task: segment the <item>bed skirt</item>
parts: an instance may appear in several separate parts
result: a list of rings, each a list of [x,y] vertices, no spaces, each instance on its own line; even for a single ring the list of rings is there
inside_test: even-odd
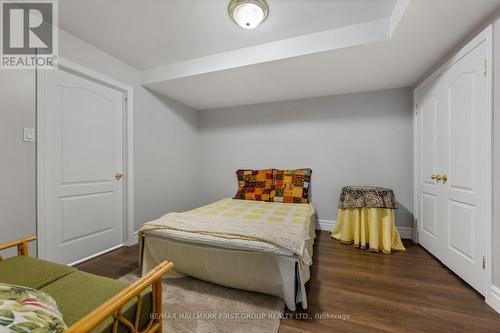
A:
[[[141,256],[142,272],[146,272],[159,263],[167,259],[175,264],[174,269],[167,273],[166,278],[175,278],[187,275],[202,280],[228,287],[273,295],[283,299],[287,307],[292,311],[296,311],[296,303],[302,303],[302,308],[307,309],[307,300],[305,286],[310,277],[309,266],[305,265],[298,257],[269,253],[256,252],[224,248],[181,241],[146,233],[144,236]],[[314,228],[316,219],[315,215],[312,225],[311,239],[306,243],[312,256],[315,233]]]

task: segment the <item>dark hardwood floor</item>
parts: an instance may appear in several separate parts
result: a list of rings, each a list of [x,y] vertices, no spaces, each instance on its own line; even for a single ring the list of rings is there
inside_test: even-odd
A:
[[[77,265],[75,267],[82,271],[111,278],[118,279],[138,268],[139,264],[138,260],[139,246],[135,245],[136,246],[123,247],[103,255]]]
[[[371,333],[382,332],[448,332],[452,333],[465,332],[469,333],[500,332],[500,316],[492,309],[484,303],[484,299],[476,292],[434,258],[420,246],[404,241],[408,252],[396,252],[391,255],[377,254],[357,249],[349,245],[342,245],[330,238],[328,232],[319,232],[315,246],[311,280],[307,284],[309,306],[307,311],[293,313],[285,312],[285,318],[281,322],[280,332],[367,332]],[[119,278],[138,267],[138,246],[125,247],[78,265],[80,270],[113,278]],[[317,319],[316,315],[321,315],[322,319]]]

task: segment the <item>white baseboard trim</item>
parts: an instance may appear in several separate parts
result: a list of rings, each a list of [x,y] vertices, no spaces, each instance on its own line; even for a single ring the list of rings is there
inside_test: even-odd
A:
[[[138,243],[138,231],[134,231],[132,237],[129,241],[129,246],[132,246]]]
[[[486,303],[496,311],[496,312],[500,314],[500,288],[496,286],[492,285],[489,292],[486,297]]]
[[[325,220],[319,219],[317,224],[316,225],[316,230],[329,231],[329,232],[332,231],[335,226],[336,222],[337,221],[329,220]]]
[[[78,264],[89,260],[94,258],[112,251],[117,249],[121,247],[123,247],[124,244],[120,244],[113,247],[97,253],[92,255],[68,264],[68,266],[73,266]]]
[[[414,238],[414,229],[410,227],[403,227],[397,226],[397,228],[399,232],[402,239],[409,239],[413,240]]]
[[[319,219],[315,229],[323,231],[328,231],[328,232],[332,231],[336,224],[336,221],[332,220],[329,220]],[[402,239],[414,239],[414,232],[413,228],[409,227],[401,227],[397,226],[397,228],[399,232]]]

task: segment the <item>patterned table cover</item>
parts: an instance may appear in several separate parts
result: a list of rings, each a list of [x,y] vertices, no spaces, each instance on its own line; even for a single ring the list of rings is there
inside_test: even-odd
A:
[[[385,188],[368,186],[345,186],[342,190],[338,206],[339,209],[362,208],[364,207],[369,208],[376,208],[397,209],[397,202],[393,190],[389,188]]]

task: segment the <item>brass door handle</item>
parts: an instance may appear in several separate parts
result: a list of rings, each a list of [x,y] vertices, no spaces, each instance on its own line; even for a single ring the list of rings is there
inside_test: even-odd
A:
[[[437,175],[433,175],[432,174],[431,179],[437,181],[435,182],[443,181],[443,185],[448,179],[448,177],[449,176],[445,175],[435,174]]]
[[[115,177],[118,182],[123,176],[123,173],[119,172],[115,174]]]

